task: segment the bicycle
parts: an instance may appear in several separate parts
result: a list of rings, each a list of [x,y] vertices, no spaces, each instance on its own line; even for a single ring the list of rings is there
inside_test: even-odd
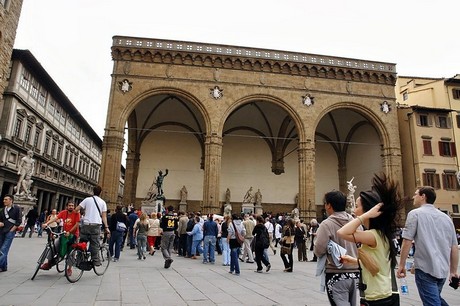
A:
[[[69,282],[74,283],[78,281],[81,277],[84,271],[94,270],[95,274],[99,276],[103,275],[107,269],[109,265],[111,260],[108,248],[106,244],[101,244],[99,252],[100,262],[101,264],[97,266],[92,263],[91,253],[88,248],[88,242],[84,241],[80,241],[82,242],[72,244],[72,249],[68,255],[66,256],[64,272],[66,277]]]
[[[65,256],[61,256],[59,251],[56,246],[56,239],[59,239],[62,235],[66,233],[66,232],[57,233],[53,232],[51,228],[48,225],[44,230],[48,233],[47,243],[45,248],[40,256],[37,261],[37,265],[32,277],[31,278],[33,281],[44,262],[48,257],[48,256],[51,251],[52,255],[51,262],[53,261],[59,274],[65,271],[64,270],[60,264],[65,258]]]

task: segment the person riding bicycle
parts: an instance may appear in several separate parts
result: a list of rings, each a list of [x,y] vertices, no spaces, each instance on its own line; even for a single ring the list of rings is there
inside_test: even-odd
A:
[[[62,244],[63,252],[60,254],[64,253],[65,254],[67,250],[67,246],[77,240],[79,236],[79,231],[80,213],[75,211],[75,205],[73,201],[69,201],[67,204],[67,209],[63,210],[58,214],[56,218],[51,219],[43,224],[42,227],[46,228],[50,222],[56,222],[59,224],[62,219],[63,223],[63,230],[65,233],[59,240],[55,241],[56,250],[61,251],[61,240],[67,244],[63,245]],[[43,263],[40,268],[44,270],[48,270],[55,264],[53,261],[54,253],[53,255],[51,251],[48,255],[47,262]]]
[[[102,190],[101,186],[96,185],[93,189],[94,196],[85,198],[77,207],[75,211],[79,212],[80,209],[85,209],[85,216],[82,218],[83,224],[81,228],[80,235],[81,239],[89,242],[89,249],[91,253],[92,261],[95,266],[101,266],[101,261],[99,257],[101,228],[102,224],[106,233],[110,238],[110,231],[108,227],[107,216],[107,203],[102,199],[100,197]]]

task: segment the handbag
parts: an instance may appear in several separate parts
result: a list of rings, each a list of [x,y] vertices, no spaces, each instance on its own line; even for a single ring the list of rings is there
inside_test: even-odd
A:
[[[244,238],[238,230],[233,221],[232,222],[235,233],[235,236],[237,241],[240,245],[241,246],[244,242]]]
[[[392,295],[386,298],[380,300],[372,301],[368,301],[365,299],[365,295],[364,291],[367,289],[367,285],[363,283],[362,278],[362,269],[360,264],[359,253],[358,251],[358,258],[357,258],[359,273],[359,281],[358,286],[360,293],[360,306],[400,306],[400,298],[396,281],[395,273],[393,267],[390,267],[391,278],[392,286]],[[359,246],[356,242],[354,235],[353,234],[354,242],[359,250]]]
[[[291,230],[289,227],[289,235],[286,235],[282,245],[280,251],[282,255],[290,255],[292,252],[292,247],[291,249],[292,244],[291,234]],[[288,243],[288,239],[290,241],[291,243]]]
[[[282,255],[290,255],[292,252],[291,245],[282,245],[280,251]]]
[[[122,222],[118,221],[117,220],[116,229],[118,231],[124,233],[127,229],[126,224]]]

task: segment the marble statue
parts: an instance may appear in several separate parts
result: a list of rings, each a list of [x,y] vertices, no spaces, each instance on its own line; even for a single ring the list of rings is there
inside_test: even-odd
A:
[[[185,184],[180,191],[180,203],[186,203],[187,201],[188,192],[185,186]]]
[[[255,194],[255,204],[259,206],[261,205],[262,201],[262,195],[260,191],[260,189],[258,189],[258,190]]]
[[[14,195],[20,195],[22,191],[23,192],[28,192],[30,195],[30,187],[31,183],[27,182],[24,185],[23,182],[28,175],[30,181],[33,174],[35,166],[35,161],[33,158],[33,151],[29,150],[27,153],[27,155],[22,158],[20,163],[19,165],[19,169],[17,173],[19,177],[16,188],[16,194]],[[28,190],[27,190],[23,187],[28,186]]]
[[[231,197],[231,193],[229,188],[227,188],[225,196],[225,203],[228,204],[230,203]]]
[[[254,203],[254,198],[253,187],[251,186],[249,190],[246,193],[243,200],[243,203],[252,203],[250,204]]]

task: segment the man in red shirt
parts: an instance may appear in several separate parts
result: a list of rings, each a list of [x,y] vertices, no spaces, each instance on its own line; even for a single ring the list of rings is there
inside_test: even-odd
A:
[[[74,241],[78,239],[79,235],[79,231],[80,213],[74,211],[75,205],[72,200],[67,203],[67,209],[62,211],[58,214],[56,218],[52,218],[47,222],[43,223],[42,227],[45,228],[50,223],[54,221],[59,224],[62,219],[63,227],[64,232],[65,230],[65,235],[66,241]],[[49,270],[54,264],[52,259],[54,254],[53,255],[51,251],[48,255],[48,261],[41,265],[41,269],[45,270]],[[62,238],[55,242],[57,252],[61,251],[60,250],[60,243]]]

